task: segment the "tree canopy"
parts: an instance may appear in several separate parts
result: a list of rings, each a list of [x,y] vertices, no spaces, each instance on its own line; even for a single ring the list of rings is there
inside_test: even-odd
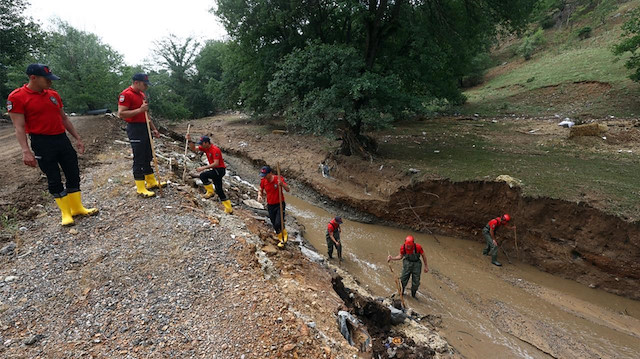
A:
[[[0,2],[0,94],[2,98],[6,98],[12,89],[6,86],[8,67],[20,64],[31,55],[35,53],[43,44],[43,35],[39,25],[31,18],[25,15],[24,11],[29,3],[24,0],[4,0]]]
[[[325,132],[339,128],[347,130],[357,137],[365,130],[382,126],[409,114],[423,113],[434,100],[444,100],[454,104],[465,101],[458,87],[459,81],[470,69],[471,61],[477,53],[487,50],[499,31],[517,31],[524,28],[536,1],[524,0],[480,0],[476,1],[460,0],[424,1],[386,0],[369,1],[347,0],[328,1],[312,0],[219,0],[216,13],[221,19],[233,41],[237,44],[242,65],[237,86],[241,103],[258,114],[280,110],[285,114],[290,125],[312,132]],[[355,148],[343,148],[346,154]],[[335,69],[341,76],[332,76]]]
[[[100,39],[94,34],[78,30],[65,22],[58,20],[56,24],[56,29],[50,36],[48,50],[44,57],[44,62],[50,65],[53,71],[62,79],[55,84],[56,89],[60,91],[68,111],[83,112],[96,109],[107,108],[114,109],[118,93],[122,90],[122,81],[120,73],[123,62],[122,56],[108,45],[102,43]]]

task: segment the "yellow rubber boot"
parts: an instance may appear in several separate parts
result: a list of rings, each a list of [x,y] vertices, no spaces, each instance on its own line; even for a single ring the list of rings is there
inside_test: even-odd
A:
[[[283,229],[282,234],[282,239],[285,244],[288,240],[288,234],[286,229]]]
[[[70,207],[68,195],[63,196],[65,197],[54,198],[61,212],[62,218],[61,225],[66,226],[75,225],[73,218],[71,214],[71,209]]]
[[[145,186],[145,181],[143,180],[135,180],[137,191],[138,194],[146,198],[155,196],[155,192],[147,190]]]
[[[221,203],[224,205],[225,209],[225,213],[230,214],[234,213],[233,212],[232,206],[230,200],[226,200]]]
[[[279,244],[278,242],[277,246],[280,248],[284,247],[283,235],[282,231],[281,233],[278,233]]]
[[[92,208],[88,209],[83,206],[81,198],[81,191],[76,191],[78,192],[69,193],[67,196],[71,210],[71,215],[74,216],[80,215],[81,216],[92,216],[98,213],[98,208]]]
[[[167,183],[163,181],[162,182],[158,182],[154,174],[153,173],[151,174],[145,175],[146,189],[153,189],[161,187],[163,188],[166,187]]]
[[[214,188],[213,184],[208,184],[203,186],[206,190],[206,194],[204,196],[205,200],[206,199],[213,197],[215,195]]]

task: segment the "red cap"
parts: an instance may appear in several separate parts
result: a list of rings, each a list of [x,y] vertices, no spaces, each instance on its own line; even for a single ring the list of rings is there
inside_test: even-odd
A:
[[[408,244],[413,243],[414,241],[414,237],[412,235],[408,235],[405,240],[405,243]]]

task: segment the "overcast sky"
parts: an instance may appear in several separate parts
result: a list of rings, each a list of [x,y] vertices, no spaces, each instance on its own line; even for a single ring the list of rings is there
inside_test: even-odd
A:
[[[167,2],[144,0],[27,0],[32,4],[25,12],[42,24],[45,29],[50,29],[51,18],[58,17],[78,29],[93,33],[99,36],[103,42],[124,56],[125,62],[131,65],[142,64],[145,58],[149,58],[153,47],[153,41],[158,40],[172,33],[182,38],[192,36],[202,40],[212,39],[221,40],[225,38],[226,32],[216,17],[208,11],[215,4],[215,0],[188,0]]]

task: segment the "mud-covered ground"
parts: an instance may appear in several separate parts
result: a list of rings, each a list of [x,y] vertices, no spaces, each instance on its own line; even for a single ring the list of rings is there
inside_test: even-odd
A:
[[[350,346],[338,329],[337,314],[341,309],[358,315],[357,308],[341,299],[335,291],[332,273],[321,258],[302,254],[295,222],[290,220],[290,241],[285,250],[278,250],[263,216],[241,205],[242,199],[255,198],[255,190],[239,179],[228,176],[225,183],[227,192],[235,206],[234,215],[225,215],[218,200],[201,200],[202,189],[181,181],[181,168],[168,169],[166,161],[161,161],[161,178],[172,181],[159,198],[145,199],[136,196],[130,170],[131,158],[122,123],[113,118],[97,116],[73,119],[88,149],[80,160],[84,204],[101,210],[97,216],[77,219],[75,227],[60,228],[59,210],[46,192],[46,182],[37,170],[23,166],[10,125],[0,127],[5,165],[1,171],[3,221],[0,262],[0,355],[9,358],[107,357],[118,358],[167,357],[247,358],[384,358],[389,357],[422,358],[455,356],[455,350],[440,339],[435,350],[416,342],[382,322],[365,321],[363,328],[370,336],[369,346]],[[165,136],[157,141],[158,151],[179,164],[182,144]],[[385,306],[378,304],[377,316],[387,318],[389,314]],[[426,326],[423,330],[437,339],[437,328]],[[360,303],[381,303],[381,299],[368,298]],[[352,279],[348,291],[360,290]],[[192,155],[191,168],[198,164]]]
[[[518,228],[517,233],[503,233],[505,249],[515,251],[517,237],[522,261],[555,275],[574,280],[589,286],[639,300],[640,272],[640,224],[607,213],[597,207],[600,202],[577,201],[525,196],[517,186],[512,188],[504,182],[482,181],[452,182],[426,173],[416,177],[394,161],[380,157],[367,160],[354,156],[346,157],[333,154],[338,142],[322,137],[282,133],[282,128],[277,125],[259,125],[240,115],[231,115],[197,120],[192,122],[192,133],[210,135],[213,141],[224,150],[251,161],[256,165],[279,163],[285,176],[295,178],[322,196],[327,205],[335,205],[357,220],[374,220],[378,223],[391,223],[425,231],[433,231],[465,237],[481,238],[477,234],[487,221],[498,213],[511,213]],[[539,141],[561,142],[557,124],[553,121],[519,119],[513,137],[498,137],[500,142],[513,141],[536,146]],[[608,135],[615,145],[594,144],[596,152],[617,153],[616,144],[624,143],[635,151],[632,139],[638,130],[628,121],[611,122]],[[320,164],[326,164],[330,170],[330,177],[321,176]],[[187,123],[171,127],[178,133],[186,133]],[[397,145],[415,139],[404,136]],[[496,120],[471,120],[492,123]],[[534,134],[527,132],[531,128],[535,129]]]

